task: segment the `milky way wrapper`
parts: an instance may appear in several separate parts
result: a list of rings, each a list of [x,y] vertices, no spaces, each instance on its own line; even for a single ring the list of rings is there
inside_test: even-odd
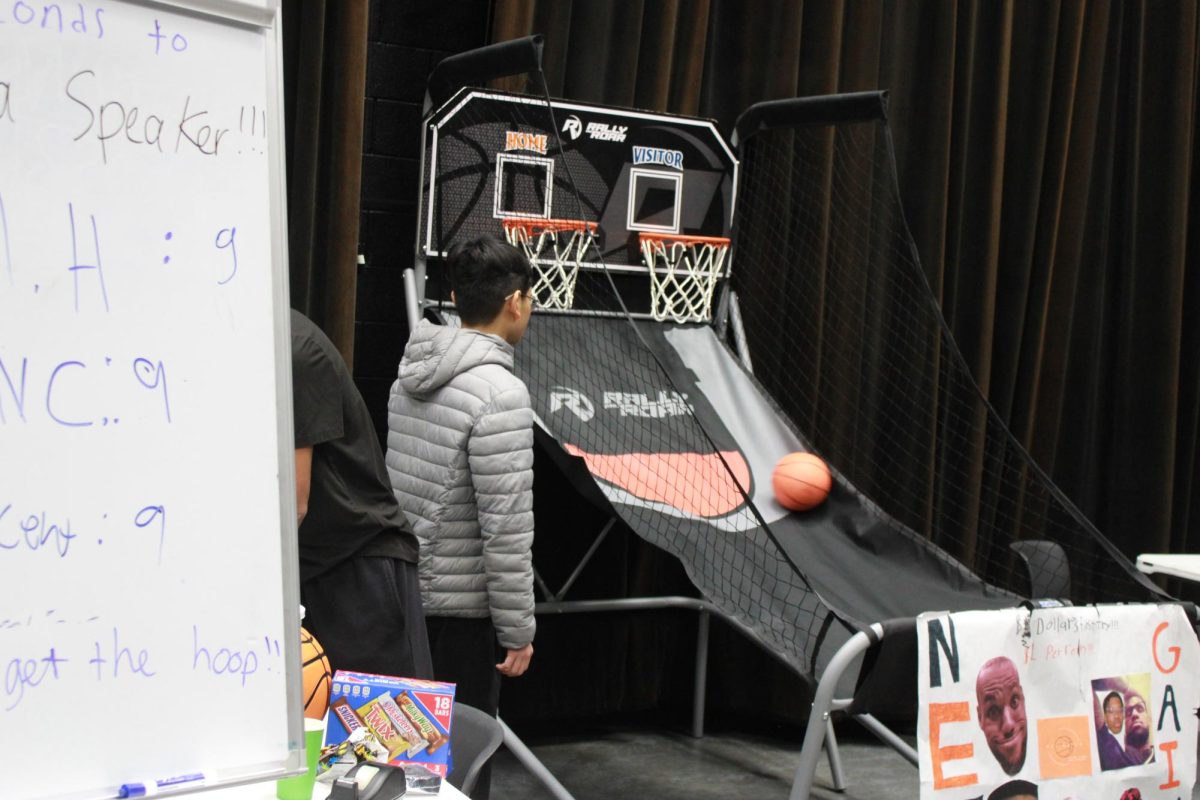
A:
[[[426,709],[417,697],[407,691],[397,696],[397,704],[404,716],[419,730],[421,735],[428,743],[428,751],[432,753],[448,741],[448,735],[440,730],[433,715]]]

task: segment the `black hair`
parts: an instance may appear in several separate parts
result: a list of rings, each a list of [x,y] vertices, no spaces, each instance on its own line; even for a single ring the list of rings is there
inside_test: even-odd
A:
[[[1116,698],[1124,707],[1124,702],[1121,693],[1115,690],[1109,692],[1104,698],[1102,705],[1102,710],[1107,712],[1107,707],[1109,700]]]
[[[1016,779],[1008,782],[1002,785],[995,790],[988,796],[988,800],[1008,800],[1015,797],[1026,796],[1038,797],[1038,787],[1034,784],[1026,780]]]
[[[505,299],[515,291],[529,292],[532,284],[532,272],[530,262],[523,251],[504,241],[491,236],[482,237],[456,244],[450,249],[447,264],[451,286],[455,295],[455,304],[462,322],[469,325],[483,324],[495,319],[502,309]]]

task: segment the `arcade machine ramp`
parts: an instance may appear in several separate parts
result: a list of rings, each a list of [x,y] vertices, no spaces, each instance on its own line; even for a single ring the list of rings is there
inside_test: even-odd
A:
[[[772,468],[784,454],[813,449],[708,326],[638,322],[635,329],[627,320],[545,315],[535,320],[520,348],[516,370],[529,387],[538,421],[562,447],[559,457],[581,459],[612,508],[637,534],[679,558],[693,581],[715,605],[753,631],[761,643],[785,655],[801,675],[813,672],[821,629],[828,626],[830,611],[858,624],[916,614],[929,608],[1010,607],[1018,598],[982,582],[962,566],[889,517],[834,470],[834,487],[827,502],[808,512],[790,512],[776,501],[771,485]],[[637,353],[648,346],[663,372],[637,368],[639,359],[561,358],[563,351]]]

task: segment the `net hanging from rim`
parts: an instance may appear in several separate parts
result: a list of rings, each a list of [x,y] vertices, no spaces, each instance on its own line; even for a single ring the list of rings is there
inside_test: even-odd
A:
[[[657,321],[670,320],[677,323],[694,322],[705,322],[711,319],[712,298],[717,281],[722,275],[730,243],[729,238],[641,232],[639,236],[644,261],[650,272],[651,313]]]
[[[522,248],[529,259],[535,274],[534,284],[532,289],[535,301],[541,308],[571,309],[574,304],[576,284],[581,262],[595,240],[597,223],[581,220],[508,218],[503,220],[505,235],[509,243]]]

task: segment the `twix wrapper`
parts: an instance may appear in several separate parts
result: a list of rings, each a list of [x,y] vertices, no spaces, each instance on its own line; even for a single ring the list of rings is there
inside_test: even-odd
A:
[[[383,715],[399,737],[400,741],[388,741],[388,747],[393,759],[397,753],[403,753],[407,756],[411,756],[427,748],[427,743],[415,726],[405,717],[389,694],[384,693],[363,706],[362,710],[369,720],[379,714]]]
[[[363,719],[387,750],[389,760],[396,758],[399,753],[406,752],[408,748],[408,743],[380,706],[378,697],[360,707],[360,710]]]

